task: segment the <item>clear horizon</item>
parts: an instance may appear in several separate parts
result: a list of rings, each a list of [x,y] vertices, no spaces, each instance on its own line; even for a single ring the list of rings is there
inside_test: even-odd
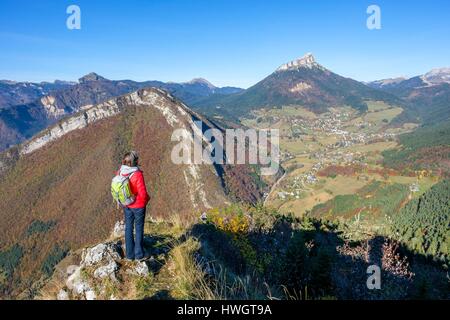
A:
[[[93,72],[112,80],[187,82],[195,78],[203,78],[220,87],[229,86],[248,88],[266,77],[282,64],[312,52],[320,64],[338,74],[361,81],[371,81],[402,76],[407,78],[423,74],[434,68],[449,67],[450,45],[448,39],[450,32],[450,3],[441,0],[429,1],[375,1],[355,0],[339,3],[332,1],[308,2],[287,0],[268,3],[257,1],[218,0],[213,2],[204,0],[190,1],[167,0],[150,2],[137,0],[111,4],[105,1],[59,1],[43,0],[38,2],[3,0],[0,5],[0,39],[2,46],[0,53],[0,79],[35,82],[60,80],[76,81],[84,75]],[[377,4],[381,9],[382,29],[370,30],[366,28],[367,6]],[[74,4],[81,8],[81,30],[70,30],[66,28],[67,7]]]

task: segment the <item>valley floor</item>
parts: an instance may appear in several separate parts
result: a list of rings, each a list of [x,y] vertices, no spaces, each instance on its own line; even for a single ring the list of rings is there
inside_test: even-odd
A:
[[[293,213],[300,217],[315,210],[316,206],[332,200],[337,196],[356,194],[362,189],[376,182],[381,182],[387,185],[398,184],[406,186],[409,190],[407,197],[418,198],[440,179],[431,172],[416,171],[402,172],[383,167],[383,151],[399,148],[396,137],[400,134],[409,132],[417,126],[413,124],[406,124],[398,128],[389,128],[389,124],[403,109],[380,102],[369,102],[369,112],[362,114],[350,108],[330,108],[328,112],[317,115],[301,107],[290,106],[279,109],[268,109],[255,112],[253,119],[243,119],[243,123],[249,127],[260,129],[267,128],[280,129],[282,158],[282,164],[287,172],[273,187],[265,200],[265,204],[285,213]]]

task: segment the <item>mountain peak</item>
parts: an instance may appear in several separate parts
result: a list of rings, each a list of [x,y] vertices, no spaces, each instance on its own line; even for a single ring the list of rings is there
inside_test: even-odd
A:
[[[448,68],[437,68],[433,69],[429,72],[422,76],[421,79],[425,82],[429,84],[433,84],[450,83],[450,68],[446,67]]]
[[[107,80],[107,79],[99,75],[94,72],[92,72],[84,76],[79,79],[79,83],[83,83],[91,81],[102,81]]]
[[[316,61],[312,53],[308,53],[302,57],[282,65],[276,70],[279,71],[296,70],[300,68],[306,68],[310,69],[318,67],[319,68],[323,68]]]
[[[203,78],[195,78],[185,84],[201,84],[205,85],[210,88],[213,89],[214,89],[217,87],[215,86],[207,80]]]

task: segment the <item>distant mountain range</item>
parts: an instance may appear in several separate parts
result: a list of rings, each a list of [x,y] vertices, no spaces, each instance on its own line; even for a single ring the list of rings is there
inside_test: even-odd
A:
[[[280,67],[273,73],[252,87],[242,92],[225,96],[216,94],[194,103],[195,107],[209,115],[212,112],[235,118],[244,115],[248,115],[252,110],[267,107],[279,107],[285,105],[300,105],[306,107],[315,112],[324,112],[330,107],[347,105],[361,111],[367,111],[367,105],[364,101],[371,100],[384,101],[388,103],[401,105],[402,101],[392,94],[371,88],[360,82],[336,74],[317,63],[312,54],[307,54],[303,57],[285,64]]]
[[[367,101],[371,100],[382,101],[390,105],[402,107],[405,111],[393,120],[392,125],[398,125],[408,122],[427,124],[432,124],[450,119],[450,68],[434,69],[423,75],[410,78],[401,78],[387,79],[366,83],[359,82],[336,74],[319,64],[312,54],[307,54],[303,57],[282,65],[277,70],[257,84],[244,91],[226,96],[217,93],[194,102],[193,107],[209,116],[224,117],[238,121],[241,116],[249,116],[252,110],[263,108],[278,107],[285,105],[300,105],[319,113],[325,111],[330,107],[347,105],[361,111],[367,111]]]
[[[46,82],[37,83],[25,82],[17,82],[6,80],[0,80],[0,110],[16,105],[22,104],[26,104],[34,101],[38,99],[43,96],[47,95],[54,91],[67,89],[76,83],[56,80],[54,83]]]
[[[367,83],[370,86],[374,88],[380,89],[404,96],[407,91],[410,90],[422,87],[428,87],[445,84],[450,84],[450,68],[436,68],[427,73],[423,75],[417,76],[410,78],[400,77],[391,79],[387,79],[379,80]]]
[[[368,83],[369,86],[395,95],[401,98],[408,104],[409,108],[399,117],[399,121],[419,121],[425,124],[431,124],[446,121],[450,119],[450,68],[434,69],[424,75],[407,78],[386,79]]]
[[[3,81],[0,87],[0,95],[6,102],[0,109],[0,151],[25,140],[64,117],[98,103],[104,102],[108,99],[132,92],[142,88],[154,87],[164,89],[188,104],[208,96],[215,94],[227,95],[243,91],[239,88],[229,87],[219,88],[203,79],[195,79],[186,83],[166,83],[158,81],[139,82],[128,80],[113,81],[109,80],[93,72],[79,79],[77,84],[58,81],[52,84],[45,83],[39,84],[14,83]]]
[[[362,112],[367,110],[367,101],[371,100],[382,101],[390,105],[403,107],[404,111],[390,124],[395,125],[410,122],[427,124],[450,119],[450,68],[435,69],[424,75],[408,79],[402,78],[388,79],[365,83],[341,76],[329,70],[318,63],[312,54],[307,54],[301,58],[282,65],[266,78],[246,90],[234,87],[219,88],[204,79],[197,79],[184,83],[153,81],[138,82],[130,80],[109,80],[95,73],[91,73],[79,79],[78,83],[58,81],[38,84],[0,81],[0,151],[22,142],[62,118],[111,98],[149,87],[164,89],[194,109],[210,117],[238,122],[240,117],[250,115],[254,109],[280,107],[284,105],[300,105],[318,113],[325,112],[329,107],[349,106]]]

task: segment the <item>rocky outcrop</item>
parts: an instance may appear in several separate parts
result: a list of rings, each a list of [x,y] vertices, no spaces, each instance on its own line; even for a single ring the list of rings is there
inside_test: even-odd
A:
[[[111,237],[114,239],[119,238],[123,238],[125,235],[125,226],[124,221],[119,221],[115,224]]]
[[[66,268],[66,277],[63,281],[64,284],[57,295],[57,300],[73,300],[71,299],[95,300],[101,297],[101,299],[114,299],[115,297],[110,295],[106,297],[108,286],[116,286],[120,288],[124,274],[133,277],[146,277],[150,275],[150,269],[146,262],[128,262],[123,259],[122,240],[116,240],[108,242],[101,243],[93,247],[83,249],[81,255],[81,259],[78,265],[71,265]]]
[[[48,118],[58,118],[62,117],[65,113],[65,110],[60,108],[56,105],[56,98],[53,96],[46,96],[41,98],[41,101],[42,105],[47,113]]]
[[[306,55],[301,58],[292,61],[285,64],[284,64],[277,69],[277,72],[285,71],[290,70],[296,70],[300,68],[306,68],[310,69],[314,68],[318,68],[322,70],[325,70],[325,68],[321,66],[321,65],[317,63],[314,57],[311,53],[307,53]]]
[[[70,275],[66,282],[67,290],[62,289],[58,295],[58,296],[62,296],[67,299],[71,297],[83,298],[87,300],[95,300],[96,295],[93,289],[89,283],[83,277],[81,271],[83,270],[79,266],[74,272],[74,273]]]
[[[308,83],[304,82],[300,82],[298,83],[290,89],[290,92],[295,93],[300,93],[308,90],[312,88]]]

